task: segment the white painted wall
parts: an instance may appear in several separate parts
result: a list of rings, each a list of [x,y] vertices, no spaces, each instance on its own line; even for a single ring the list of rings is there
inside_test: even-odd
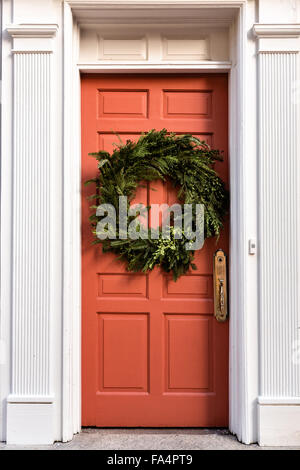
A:
[[[69,440],[80,428],[80,212],[79,187],[80,169],[79,124],[79,63],[82,70],[159,70],[231,70],[230,104],[231,124],[230,136],[232,201],[231,256],[231,287],[230,429],[245,443],[258,441],[263,445],[300,444],[300,364],[293,362],[293,350],[300,333],[299,296],[299,218],[298,189],[300,181],[299,164],[299,53],[300,0],[231,0],[184,1],[184,22],[179,0],[161,2],[153,0],[131,1],[131,7],[122,10],[125,0],[108,2],[110,9],[96,10],[103,1],[23,0],[3,0],[1,165],[1,245],[0,382],[0,439],[15,443],[49,443],[55,440]],[[146,24],[141,28],[138,19],[129,34],[127,23],[142,14],[144,5],[149,5]],[[257,239],[257,255],[248,255],[248,240]],[[82,26],[80,48],[77,22],[72,20],[72,10]],[[234,6],[240,6],[240,17],[235,20]],[[217,5],[212,19],[208,6]],[[193,55],[186,55],[187,48],[193,48]],[[184,23],[188,23],[188,33],[184,33]],[[198,4],[204,8],[199,16]]]

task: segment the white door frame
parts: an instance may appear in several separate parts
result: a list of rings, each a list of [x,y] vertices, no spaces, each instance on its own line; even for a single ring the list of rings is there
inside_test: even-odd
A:
[[[236,47],[235,63],[197,66],[175,65],[172,71],[185,72],[229,71],[229,131],[231,208],[230,277],[231,286],[230,295],[230,430],[246,443],[257,442],[256,402],[258,395],[258,337],[257,314],[257,259],[248,255],[248,243],[250,238],[256,238],[257,198],[256,163],[256,137],[255,132],[256,108],[255,103],[250,103],[255,95],[255,61],[250,72],[246,68],[246,55],[254,54],[247,45],[247,20],[252,26],[256,18],[245,14],[247,2],[242,0],[223,1],[217,0],[195,0],[191,1],[177,0],[170,2],[162,0],[111,2],[74,0],[65,2],[64,7],[64,223],[63,318],[63,365],[62,436],[64,441],[70,440],[75,432],[80,432],[81,410],[81,305],[80,296],[81,290],[80,175],[81,160],[80,139],[81,130],[80,121],[80,72],[135,72],[138,66],[106,66],[105,70],[99,64],[78,64],[79,36],[79,29],[73,14],[74,10],[109,9],[112,15],[117,7],[137,8],[144,15],[168,4],[169,8],[188,7],[199,8],[211,8],[222,7],[236,10],[236,24],[232,26],[232,47]],[[173,66],[164,66],[160,64],[138,67],[142,71],[170,72]]]

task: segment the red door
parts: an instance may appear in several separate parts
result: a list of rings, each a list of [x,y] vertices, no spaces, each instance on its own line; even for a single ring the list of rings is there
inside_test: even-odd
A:
[[[93,246],[89,222],[89,201],[85,198],[94,191],[89,187],[82,187],[82,354],[83,426],[187,427],[227,426],[228,422],[228,323],[218,323],[213,317],[213,254],[219,246],[228,252],[228,234],[226,229],[217,243],[215,239],[208,240],[196,256],[197,271],[193,271],[174,282],[171,277],[157,268],[149,274],[129,273],[113,254],[102,254],[101,245]],[[213,147],[224,151],[224,161],[215,167],[224,180],[228,179],[227,150],[227,75],[210,75],[184,76],[164,75],[82,76],[82,181],[92,178],[96,175],[96,161],[87,154],[102,149],[111,150],[114,142],[118,142],[116,131],[122,140],[138,138],[140,134],[153,128],[157,130],[164,128],[177,134],[191,133],[205,140]],[[141,187],[135,202],[149,203],[174,203],[174,195],[166,183],[152,182],[150,188],[156,187],[156,191]]]

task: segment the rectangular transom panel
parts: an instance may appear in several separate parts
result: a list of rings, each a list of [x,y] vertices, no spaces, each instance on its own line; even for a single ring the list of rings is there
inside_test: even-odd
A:
[[[163,46],[163,60],[207,60],[209,57],[209,42],[208,38],[198,37],[189,37],[185,35],[181,37],[176,36],[170,37],[164,37],[162,42]]]
[[[98,59],[101,60],[145,60],[147,59],[147,50],[148,42],[146,37],[122,37],[118,36],[112,37],[107,37],[99,35],[98,40],[98,44],[99,48],[98,53]]]

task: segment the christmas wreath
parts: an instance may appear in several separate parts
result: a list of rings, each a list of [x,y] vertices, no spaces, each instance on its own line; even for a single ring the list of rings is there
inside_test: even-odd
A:
[[[211,149],[206,143],[190,135],[180,135],[170,134],[164,129],[160,131],[153,130],[141,136],[137,142],[127,140],[125,144],[120,141],[111,154],[105,151],[90,154],[97,159],[99,172],[95,178],[85,183],[96,183],[96,193],[90,198],[95,199],[96,204],[92,205],[93,213],[90,218],[95,239],[93,243],[101,243],[104,251],[114,252],[123,260],[127,262],[127,270],[137,272],[147,272],[159,264],[165,272],[172,272],[174,281],[191,268],[196,269],[193,259],[195,250],[191,249],[192,237],[183,229],[179,238],[177,231],[179,215],[170,218],[166,237],[161,227],[157,228],[155,238],[148,225],[144,227],[140,220],[143,213],[139,210],[132,214],[130,204],[142,182],[170,179],[173,185],[178,191],[177,198],[183,208],[192,207],[190,214],[192,235],[199,215],[196,209],[200,204],[204,210],[201,214],[203,238],[219,236],[228,207],[228,193],[223,182],[214,169],[214,162],[223,160],[220,151]],[[133,224],[135,235],[130,237],[119,218],[120,200],[129,215],[126,224]],[[115,209],[115,217],[110,219],[105,218],[105,210],[111,206]],[[149,211],[150,206],[143,210]]]

